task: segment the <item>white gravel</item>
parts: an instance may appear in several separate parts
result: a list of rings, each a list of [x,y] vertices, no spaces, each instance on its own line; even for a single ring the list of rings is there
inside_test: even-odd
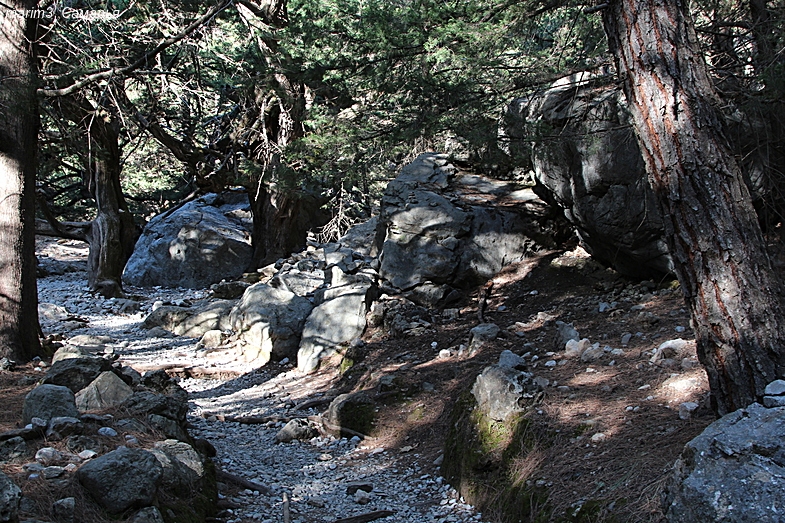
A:
[[[181,379],[180,383],[190,394],[190,430],[193,436],[208,439],[217,450],[216,465],[227,472],[270,487],[270,494],[245,490],[231,499],[238,508],[223,511],[221,518],[227,523],[258,521],[269,523],[283,521],[284,495],[289,496],[292,523],[326,522],[375,511],[389,510],[395,514],[375,521],[461,523],[478,522],[482,519],[439,475],[438,466],[416,454],[416,450],[384,449],[362,441],[319,437],[306,442],[275,443],[275,435],[285,422],[272,420],[264,424],[244,424],[219,420],[216,415],[290,418],[314,415],[316,411],[293,411],[293,405],[312,394],[324,393],[290,367],[274,364],[227,381],[211,379]],[[106,347],[119,354],[122,362],[138,367],[178,363],[208,367],[218,365],[196,348],[197,340],[179,337],[151,337],[139,325],[156,301],[200,300],[209,297],[209,291],[185,289],[145,289],[125,287],[126,294],[139,298],[140,311],[130,314],[116,313],[117,302],[94,296],[88,292],[85,271],[78,271],[39,278],[39,302],[59,305],[86,322],[62,320],[43,325],[45,334],[63,334],[66,339],[77,334],[107,335],[113,340]],[[83,268],[88,250],[77,242],[49,242],[39,242],[39,259],[45,263],[58,260]],[[347,488],[353,481],[372,485],[371,491],[358,490],[354,495],[347,494]]]

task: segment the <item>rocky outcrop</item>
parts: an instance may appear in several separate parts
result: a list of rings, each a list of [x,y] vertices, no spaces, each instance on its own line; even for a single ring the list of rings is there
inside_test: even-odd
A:
[[[383,196],[375,246],[381,261],[380,274],[393,288],[405,292],[407,297],[420,304],[432,306],[447,304],[460,298],[459,289],[467,289],[491,277],[508,264],[520,261],[544,248],[552,248],[562,239],[560,226],[554,222],[550,208],[529,189],[507,182],[496,181],[473,174],[462,173],[442,154],[428,153],[419,156],[415,161],[403,168],[399,176],[389,184]]]
[[[378,296],[378,289],[374,280],[366,275],[348,275],[336,264],[331,270],[332,278],[330,286],[319,294],[318,300],[322,302],[311,312],[304,324],[301,342],[297,353],[298,369],[303,372],[311,372],[319,366],[320,361],[332,355],[338,347],[360,337],[366,328],[366,315],[372,303]]]
[[[234,279],[240,276],[251,261],[253,253],[250,238],[252,227],[252,219],[249,202],[246,193],[210,194],[184,205],[173,212],[156,216],[146,226],[124,271],[123,280],[131,285],[197,288],[205,288],[224,279]]]
[[[230,313],[236,302],[228,300],[217,300],[208,303],[204,303],[191,307],[183,307],[171,305],[164,305],[151,312],[142,323],[142,328],[151,329],[159,327],[175,335],[196,338],[203,336],[207,332],[213,330],[227,330],[231,329]]]
[[[565,216],[575,227],[587,250],[599,261],[633,277],[644,277],[671,272],[672,265],[663,236],[663,225],[652,193],[649,188],[644,165],[631,125],[624,95],[620,88],[610,86],[611,77],[580,73],[557,81],[542,93],[530,98],[515,99],[507,107],[504,118],[503,133],[509,141],[509,153],[517,162],[534,171],[539,194],[563,208]],[[533,143],[532,136],[540,137]]]
[[[0,522],[14,522],[18,521],[19,506],[22,495],[21,489],[7,476],[0,471]]]
[[[543,199],[561,207],[567,220],[575,227],[585,248],[595,259],[625,275],[637,278],[656,278],[673,271],[672,263],[665,240],[661,215],[648,182],[644,164],[632,127],[626,99],[615,75],[607,71],[595,73],[583,72],[560,79],[532,96],[512,100],[506,108],[500,131],[501,138],[514,165],[532,172],[537,183],[535,190]],[[761,136],[766,136],[769,128],[764,116],[750,117],[737,110],[727,118],[727,134],[741,164],[745,180],[754,199],[763,201],[771,208],[779,208],[782,204],[766,167],[781,162],[775,147],[761,146]]]
[[[674,523],[733,522],[769,522],[782,521],[782,508],[785,504],[785,407],[766,408],[756,403],[746,408],[731,413],[714,422],[685,446],[681,457],[674,467],[674,473],[663,494],[663,508],[667,520]]]
[[[304,323],[314,307],[309,300],[285,289],[275,288],[263,283],[257,283],[246,290],[241,299],[231,313],[231,326],[245,344],[242,349],[244,359],[260,366],[265,364],[273,357],[277,360],[296,357]]]

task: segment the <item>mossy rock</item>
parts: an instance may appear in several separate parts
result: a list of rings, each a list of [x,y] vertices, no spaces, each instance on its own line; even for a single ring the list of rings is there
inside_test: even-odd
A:
[[[190,496],[169,496],[160,492],[158,501],[160,513],[166,523],[201,523],[215,516],[218,497],[218,492],[215,465],[209,459],[204,462],[204,472],[199,489],[192,492]]]
[[[530,522],[535,523],[549,521],[553,515],[548,503],[548,489],[528,484],[515,478],[512,466],[515,459],[526,455],[539,440],[531,434],[529,421],[521,414],[512,415],[502,422],[491,419],[479,409],[473,395],[467,392],[460,397],[452,412],[450,428],[446,441],[442,473],[467,501],[484,513],[492,514],[493,518],[505,523]]]
[[[357,433],[366,435],[370,433],[374,425],[376,414],[376,406],[374,402],[368,395],[363,392],[340,395],[333,400],[328,409],[327,418],[331,430],[337,432],[343,432],[348,434]]]

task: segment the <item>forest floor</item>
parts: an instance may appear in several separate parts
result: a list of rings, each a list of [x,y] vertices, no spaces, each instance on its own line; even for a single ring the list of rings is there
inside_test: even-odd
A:
[[[298,380],[320,380],[339,392],[374,389],[384,375],[394,375],[396,386],[406,394],[379,398],[379,412],[372,438],[375,445],[387,448],[411,447],[429,464],[441,455],[456,398],[469,389],[483,368],[496,362],[506,348],[520,355],[529,352],[530,371],[550,381],[541,403],[527,414],[533,435],[544,443],[517,459],[514,481],[545,486],[549,493],[548,503],[556,517],[564,517],[589,500],[601,502],[588,521],[661,522],[660,493],[685,443],[699,434],[714,418],[707,404],[708,387],[704,370],[695,364],[694,345],[681,293],[674,281],[633,282],[595,264],[579,247],[571,251],[548,253],[505,269],[492,280],[489,292],[476,291],[461,305],[459,317],[448,318],[434,310],[431,325],[420,335],[393,339],[380,328],[369,329],[364,336],[366,343],[356,354],[353,368],[341,375],[335,367]],[[42,374],[27,363],[12,372],[0,371],[0,432],[18,426],[24,397],[34,384],[24,376],[38,377]],[[556,320],[572,323],[584,338],[625,352],[590,363],[564,358],[563,347],[554,346]],[[499,324],[502,334],[470,357],[458,354],[461,344],[468,344],[470,329],[481,321]],[[649,360],[661,342],[677,338],[688,340],[686,362],[665,367]],[[692,401],[701,405],[689,420],[679,419],[679,404]],[[483,509],[483,521],[500,521],[493,505]],[[67,243],[46,242],[49,257]],[[274,365],[266,372],[293,370]],[[442,349],[451,349],[452,357],[439,356]],[[626,332],[633,335],[624,346],[621,341]]]

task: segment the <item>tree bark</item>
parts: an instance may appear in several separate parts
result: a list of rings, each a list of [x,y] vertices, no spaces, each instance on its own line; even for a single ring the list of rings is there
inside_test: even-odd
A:
[[[90,245],[88,260],[88,284],[90,289],[107,297],[123,297],[121,278],[124,267],[133,250],[138,232],[122,192],[120,183],[121,165],[121,156],[119,144],[119,121],[109,107],[99,106],[95,107],[80,94],[59,99],[64,116],[81,127],[89,148],[88,166],[84,183],[96,202],[97,212],[89,227],[85,229],[85,239]]]
[[[774,276],[750,195],[724,133],[719,100],[710,81],[685,0],[611,0],[603,13],[603,23],[624,87],[648,175],[663,217],[668,244],[684,296],[691,313],[699,359],[707,369],[712,395],[712,406],[720,416],[761,399],[766,384],[783,376],[785,329],[779,283]]]
[[[38,111],[35,88],[37,76],[32,43],[34,39],[34,24],[23,16],[24,9],[33,8],[34,2],[13,0],[8,7],[4,7],[0,17],[0,356],[20,361],[26,361],[41,353],[37,307],[37,287],[35,267],[35,190]]]

